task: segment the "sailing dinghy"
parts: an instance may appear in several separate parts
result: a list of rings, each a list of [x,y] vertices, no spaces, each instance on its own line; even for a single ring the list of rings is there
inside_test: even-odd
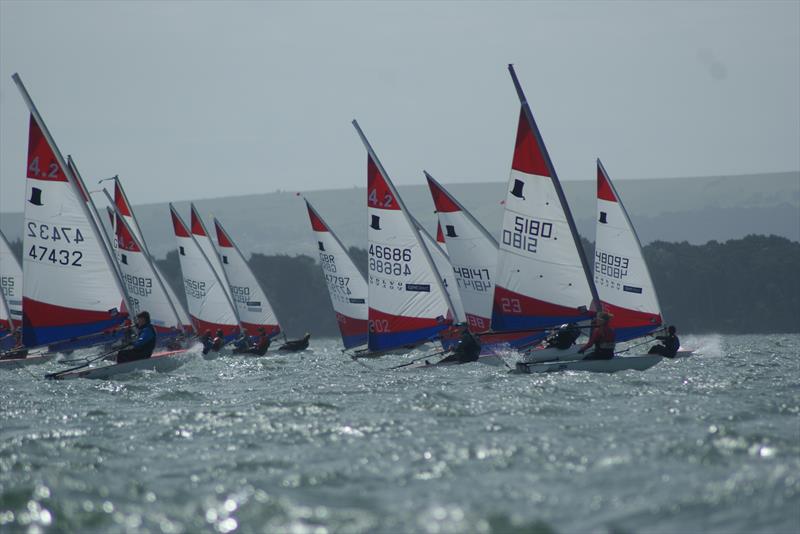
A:
[[[280,334],[282,330],[275,313],[263,289],[256,278],[243,254],[220,222],[215,217],[214,222],[222,267],[226,275],[234,302],[243,328],[247,330],[250,336],[257,336],[259,330],[263,328],[267,336],[271,339]]]
[[[141,245],[142,253],[149,258],[156,276],[159,281],[158,285],[166,291],[167,298],[172,308],[177,312],[180,323],[187,334],[192,334],[192,323],[188,312],[153,259],[146,242],[137,219],[118,176],[112,178],[114,182],[114,192],[113,199],[106,189],[103,190],[118,214],[127,224],[130,232],[138,241]]]
[[[107,379],[122,375],[143,371],[170,372],[185,364],[192,355],[188,350],[180,350],[155,353],[149,358],[124,363],[79,369],[47,375],[46,378],[57,380],[68,380],[80,378],[91,379]]]
[[[206,254],[196,238],[192,235],[174,207],[170,203],[170,209],[184,285],[189,311],[195,331],[199,334],[209,331],[213,337],[217,330],[221,330],[226,339],[231,339],[240,333],[240,324],[235,307],[230,297],[230,290],[212,266]]]
[[[305,200],[312,230],[316,239],[320,263],[335,313],[343,344],[346,350],[362,347],[368,343],[368,308],[367,301],[368,287],[367,282],[342,243],[308,200]]]
[[[58,149],[19,76],[15,73],[14,79],[30,111],[29,137],[24,231],[23,236],[23,274],[22,303],[23,341],[26,347],[56,346],[60,348],[92,345],[118,339],[121,332],[119,328],[128,317],[123,290],[112,259],[86,203],[86,195]]]
[[[367,164],[367,186],[369,258],[368,303],[369,332],[367,349],[356,353],[355,357],[378,356],[391,351],[404,350],[438,339],[441,332],[452,324],[455,314],[432,258],[402,200],[357,122],[352,122],[368,153]]]

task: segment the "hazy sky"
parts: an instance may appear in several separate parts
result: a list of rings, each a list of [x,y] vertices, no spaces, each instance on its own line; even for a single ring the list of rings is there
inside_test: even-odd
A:
[[[595,157],[600,156],[616,179],[798,170],[800,159],[800,2],[599,2],[529,3],[143,2],[20,2],[0,0],[0,211],[22,210],[28,113],[10,77],[19,71],[64,154],[72,153],[87,180],[120,174],[134,203],[287,190],[304,190],[364,186],[366,155],[349,121],[357,117],[395,183],[422,183],[423,167],[444,182],[499,181],[508,177],[519,104],[505,66],[514,62],[561,179],[593,179]]]

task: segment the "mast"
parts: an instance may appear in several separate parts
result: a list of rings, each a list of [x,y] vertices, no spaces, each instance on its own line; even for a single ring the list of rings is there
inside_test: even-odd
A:
[[[403,201],[385,170],[383,166],[356,120],[354,119],[352,123],[369,154],[379,171],[385,179],[387,185],[397,201],[405,219],[411,228],[413,232],[430,269],[434,273],[438,274],[433,258],[422,240],[420,233]],[[443,294],[449,308],[454,318],[456,317],[453,307],[446,290],[443,286],[440,275],[434,277],[439,291]]]
[[[600,306],[600,300],[578,232],[563,190],[552,162],[530,108],[514,69],[513,64],[509,64],[508,68],[524,113],[529,123],[540,152],[543,156],[546,165],[569,227],[590,289],[594,307]]]
[[[51,149],[57,161],[68,181],[72,186],[76,194],[82,198],[86,198],[79,182],[64,158],[49,131],[33,101],[23,83],[18,73],[13,73],[12,78],[20,92],[30,112]],[[86,202],[80,203],[85,216],[88,220],[101,244],[100,248],[109,269],[115,274],[114,279],[121,296],[125,302],[126,306],[130,306],[129,298],[120,278],[119,274],[107,248],[103,244],[103,240]]]

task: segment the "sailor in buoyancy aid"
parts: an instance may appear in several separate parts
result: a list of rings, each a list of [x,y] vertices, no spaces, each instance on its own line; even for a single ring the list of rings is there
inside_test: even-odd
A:
[[[615,345],[615,335],[614,330],[609,326],[610,321],[613,316],[603,310],[596,315],[591,336],[589,340],[578,352],[582,354],[588,349],[594,346],[594,350],[585,356],[583,360],[595,360],[612,359],[614,355]]]
[[[220,329],[218,329],[215,337],[212,342],[211,349],[212,351],[216,352],[220,351],[225,344],[225,339],[223,331]]]
[[[676,333],[676,327],[672,325],[668,327],[667,335],[657,336],[654,339],[661,341],[662,344],[651,347],[647,354],[658,354],[665,357],[671,358],[675,357],[680,347],[680,341]]]
[[[465,363],[477,361],[479,357],[481,349],[480,343],[473,334],[469,330],[465,324],[462,329],[461,337],[456,347],[451,354],[438,363],[451,363],[449,362]]]
[[[117,363],[123,363],[150,358],[156,345],[157,338],[155,329],[150,321],[150,314],[146,311],[142,311],[136,317],[136,324],[138,332],[138,337],[132,344],[131,348],[119,351],[116,359]]]
[[[545,348],[555,348],[563,350],[568,349],[573,346],[580,336],[581,332],[576,323],[562,324],[557,330],[546,339],[546,344]]]
[[[213,342],[211,335],[211,330],[206,330],[200,340],[203,345],[203,350],[202,352],[204,355],[209,353],[212,348]]]
[[[254,343],[249,347],[248,353],[256,355],[261,356],[265,355],[269,348],[270,344],[270,339],[266,332],[265,328],[262,327],[258,329],[259,334],[256,339]]]

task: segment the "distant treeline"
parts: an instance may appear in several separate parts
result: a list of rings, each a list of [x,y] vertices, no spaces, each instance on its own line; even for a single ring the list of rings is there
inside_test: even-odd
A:
[[[800,244],[781,237],[752,236],[720,243],[714,240],[699,246],[686,243],[653,242],[643,248],[650,269],[666,322],[675,323],[683,333],[761,333],[800,332]],[[260,281],[288,335],[295,336],[307,331],[316,336],[337,336],[338,331],[334,314],[319,264],[309,256],[297,256],[253,254],[249,262],[256,276]],[[181,299],[184,295],[177,253],[171,251],[165,259],[158,260],[159,265]],[[367,255],[364,249],[350,248],[351,253],[362,272],[366,272]],[[593,243],[583,241],[590,263],[593,255]],[[14,249],[21,253],[21,243],[14,242]]]

